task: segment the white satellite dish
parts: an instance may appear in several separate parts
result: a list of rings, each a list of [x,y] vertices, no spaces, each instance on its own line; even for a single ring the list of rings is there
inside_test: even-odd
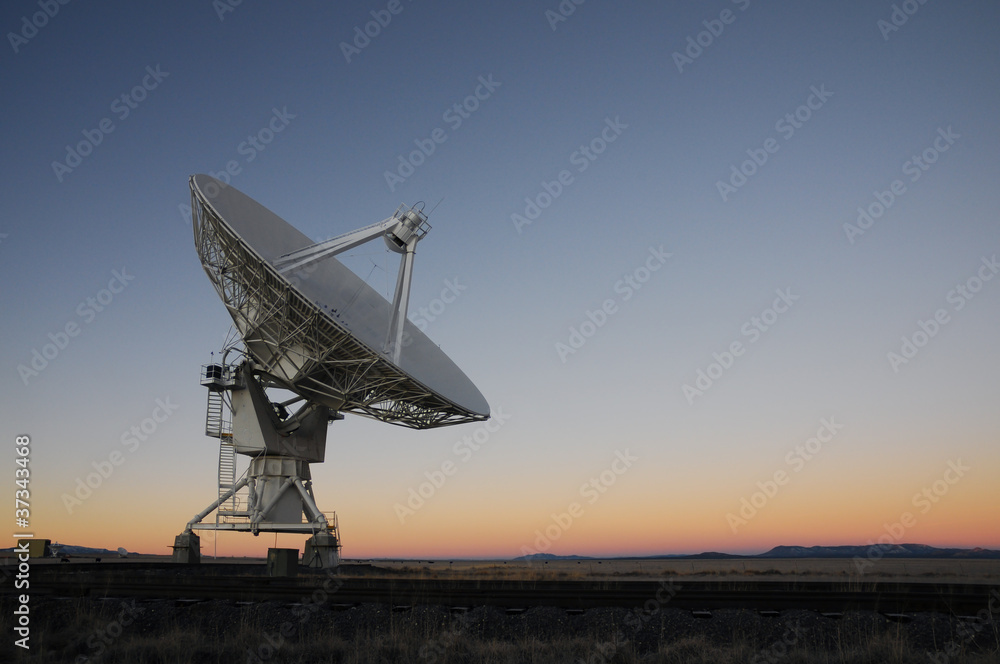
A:
[[[120,558],[127,558],[128,556],[128,552],[124,547],[120,547],[116,550]]]
[[[196,529],[310,533],[304,563],[328,568],[338,564],[340,543],[335,517],[318,511],[311,487],[309,464],[324,461],[327,425],[349,411],[393,424],[421,429],[486,420],[490,407],[472,381],[406,317],[416,245],[430,229],[422,209],[401,206],[388,219],[317,244],[247,195],[207,175],[194,175],[189,180],[195,243],[205,271],[230,314],[242,342],[243,362],[226,364],[232,347],[224,350],[221,363],[205,366],[202,383],[210,388],[206,433],[221,440],[219,499],[193,518],[175,542],[175,561],[194,562],[201,558]],[[402,258],[393,303],[388,302],[334,256],[379,237]],[[251,457],[250,465],[243,477],[235,477],[236,453]],[[280,388],[295,396],[276,403],[267,393]],[[215,510],[215,524],[202,520]],[[299,405],[293,415],[286,408]]]

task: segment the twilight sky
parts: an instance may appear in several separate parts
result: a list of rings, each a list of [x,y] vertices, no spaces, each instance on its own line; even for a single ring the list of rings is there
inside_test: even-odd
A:
[[[381,220],[402,202],[426,201],[433,229],[418,251],[410,314],[483,391],[495,414],[489,424],[416,432],[353,416],[331,425],[326,463],[313,469],[319,506],[338,513],[346,557],[507,557],[533,551],[598,555],[764,551],[775,545],[864,544],[875,540],[1000,548],[1000,354],[996,346],[1000,315],[1000,161],[1000,6],[995,2],[681,0],[677,2],[260,2],[95,3],[15,0],[0,8],[3,128],[0,188],[0,439],[10,444],[1,465],[14,473],[14,437],[31,436],[31,532],[67,543],[165,554],[185,523],[216,496],[217,442],[203,436],[206,396],[198,370],[226,340],[231,321],[199,265],[187,214],[189,174],[214,173],[318,241]],[[398,258],[373,242],[343,260],[383,294],[391,292]],[[225,534],[218,552],[261,556],[275,537]],[[301,547],[302,536],[279,536],[279,545]]]

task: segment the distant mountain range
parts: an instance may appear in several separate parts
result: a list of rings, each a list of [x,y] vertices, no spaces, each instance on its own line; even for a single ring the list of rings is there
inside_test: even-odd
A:
[[[1000,551],[980,548],[967,549],[955,548],[941,548],[920,544],[896,544],[890,545],[838,546],[827,547],[817,546],[810,547],[778,546],[765,553],[754,557],[781,558],[812,558],[867,557],[874,547],[883,557],[898,558],[953,558],[976,559],[1000,559]]]
[[[772,558],[852,558],[857,557],[868,558],[871,554],[883,558],[934,558],[957,559],[1000,559],[1000,551],[980,548],[967,549],[953,548],[941,548],[920,544],[904,544],[882,545],[877,544],[854,546],[777,546],[764,553],[752,555],[744,555],[715,552],[705,552],[697,554],[615,557],[610,559],[647,560],[674,559],[682,560],[699,559],[749,559]],[[597,560],[598,558],[577,555],[561,556],[545,553],[540,553],[517,557],[515,561]]]

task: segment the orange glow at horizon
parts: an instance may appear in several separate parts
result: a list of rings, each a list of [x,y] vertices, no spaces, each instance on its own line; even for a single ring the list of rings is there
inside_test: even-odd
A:
[[[470,501],[458,485],[450,486],[401,519],[390,498],[379,504],[363,500],[347,501],[339,518],[346,559],[389,558],[444,559],[467,558],[511,558],[534,552],[601,557],[715,552],[758,555],[778,545],[863,545],[883,539],[895,543],[917,543],[940,547],[1000,549],[1000,516],[995,508],[997,491],[989,468],[983,466],[952,484],[941,482],[946,464],[931,466],[920,482],[899,479],[850,491],[838,483],[834,469],[796,478],[765,501],[756,496],[759,507],[741,512],[744,502],[758,491],[752,483],[696,495],[690,486],[669,488],[636,470],[591,503],[571,486],[568,494],[547,488],[543,495],[528,492],[487,503]],[[113,550],[120,546],[134,552],[169,556],[174,537],[205,503],[204,490],[191,490],[173,504],[122,481],[101,488],[79,505],[65,506],[63,497],[41,488],[32,510],[36,536],[68,544]],[[264,557],[269,547],[303,548],[306,535],[237,533],[200,531],[203,555]],[[575,502],[578,516],[572,518],[567,511]]]

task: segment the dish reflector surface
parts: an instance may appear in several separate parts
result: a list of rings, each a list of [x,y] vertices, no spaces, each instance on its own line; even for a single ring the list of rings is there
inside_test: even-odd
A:
[[[272,264],[281,256],[315,242],[245,194],[205,174],[190,177],[195,244],[205,270],[230,313],[249,353],[267,376],[297,394],[340,411],[353,412],[403,426],[426,428],[483,420],[489,417],[489,405],[478,389],[447,355],[407,319],[397,365],[383,347],[391,316],[391,304],[333,256],[282,275]]]

